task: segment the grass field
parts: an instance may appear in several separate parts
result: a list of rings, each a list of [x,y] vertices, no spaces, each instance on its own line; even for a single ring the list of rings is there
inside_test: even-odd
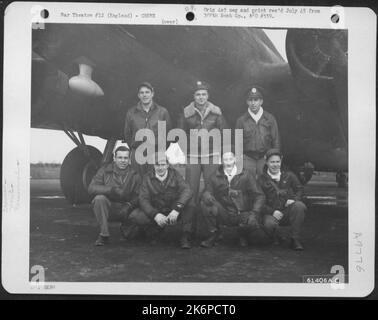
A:
[[[36,164],[31,164],[30,167],[30,175],[32,179],[59,179],[60,173],[61,164],[47,163],[38,163]]]

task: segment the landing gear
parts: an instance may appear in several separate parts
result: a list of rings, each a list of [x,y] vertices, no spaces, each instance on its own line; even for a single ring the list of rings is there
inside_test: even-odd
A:
[[[70,151],[65,158],[61,166],[60,177],[61,188],[68,202],[72,204],[87,203],[90,201],[90,197],[87,191],[87,189],[91,180],[97,171],[101,162],[102,154],[99,150],[91,146],[86,146],[90,155],[85,154],[81,148],[77,147]]]
[[[299,167],[293,170],[293,171],[296,175],[301,183],[304,185],[308,183],[311,179],[312,178],[315,167],[314,166],[311,162],[307,162],[301,167]]]
[[[336,174],[336,181],[338,185],[339,188],[347,188],[348,186],[348,179],[347,175],[343,172],[342,171],[338,171]]]
[[[61,166],[60,177],[61,188],[67,200],[71,204],[89,203],[91,199],[87,190],[90,183],[100,166],[111,159],[111,153],[116,142],[116,139],[110,139],[107,144],[103,155],[100,151],[92,146],[86,145],[83,135],[79,132],[77,137],[74,132],[67,130],[63,130],[77,146],[67,154]]]

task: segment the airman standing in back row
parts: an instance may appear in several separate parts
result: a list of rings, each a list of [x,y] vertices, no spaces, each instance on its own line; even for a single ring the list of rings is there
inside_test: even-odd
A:
[[[224,119],[221,108],[215,105],[209,101],[209,85],[203,81],[198,81],[195,86],[193,92],[194,101],[184,108],[178,122],[178,127],[186,132],[189,137],[190,135],[190,130],[194,129],[210,131],[214,129],[218,129],[222,135],[222,130],[227,128],[226,120]],[[202,172],[205,183],[208,183],[211,176],[217,169],[221,160],[220,150],[214,150],[213,146],[210,144],[206,151],[201,148],[201,144],[199,141],[199,148],[198,152],[191,150],[188,153],[187,158],[186,173],[185,171],[186,180],[189,184],[193,193],[193,197],[194,203],[198,204],[201,172]]]
[[[136,141],[136,134],[139,129],[151,129],[155,136],[155,144],[154,148],[156,147],[158,139],[158,121],[162,121],[165,122],[167,133],[172,127],[171,118],[166,108],[159,105],[153,100],[155,91],[151,84],[147,82],[143,82],[138,87],[138,94],[139,102],[127,112],[125,121],[124,134],[124,139],[131,151],[131,164],[136,171],[143,177],[150,167],[148,164],[141,164],[137,162],[137,154],[136,154],[138,146],[143,143],[140,141]]]
[[[258,86],[253,86],[247,96],[248,111],[236,121],[236,129],[243,129],[243,164],[245,168],[249,170],[257,177],[262,174],[265,163],[264,157],[267,151],[273,148],[280,149],[280,140],[278,128],[276,120],[274,116],[262,108],[263,100],[263,89]]]

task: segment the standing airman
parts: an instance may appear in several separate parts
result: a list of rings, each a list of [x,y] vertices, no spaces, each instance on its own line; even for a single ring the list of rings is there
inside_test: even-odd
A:
[[[149,169],[149,164],[139,164],[136,156],[137,148],[142,142],[135,139],[136,134],[139,129],[150,129],[154,133],[155,139],[154,144],[155,142],[154,149],[157,144],[158,138],[158,121],[164,121],[166,126],[167,133],[172,127],[171,119],[167,109],[155,103],[153,99],[154,95],[154,89],[151,84],[147,82],[143,82],[138,87],[138,95],[139,101],[137,105],[128,110],[125,121],[124,134],[124,139],[131,150],[131,155],[132,165],[139,173],[142,177]],[[147,159],[149,155],[145,155]]]
[[[276,120],[274,116],[262,108],[263,100],[263,89],[258,86],[253,86],[247,96],[248,111],[236,121],[236,129],[243,129],[243,153],[244,151],[243,161],[244,167],[251,171],[256,177],[262,174],[265,163],[264,156],[269,149],[273,148],[280,149],[280,140],[278,128]]]
[[[218,129],[221,135],[223,129],[227,128],[227,125],[220,108],[209,101],[209,85],[201,81],[198,81],[193,91],[194,101],[184,108],[178,123],[178,127],[186,132],[189,137],[190,135],[190,130],[195,129],[199,130],[203,129],[209,132],[214,129]],[[207,150],[200,149],[202,148],[200,143],[198,150],[189,150],[187,157],[187,162],[185,175],[194,195],[194,202],[198,205],[198,197],[201,173],[202,173],[206,184],[209,180],[210,176],[214,173],[219,165],[221,156],[219,152],[221,150],[214,150],[213,146],[209,144]]]

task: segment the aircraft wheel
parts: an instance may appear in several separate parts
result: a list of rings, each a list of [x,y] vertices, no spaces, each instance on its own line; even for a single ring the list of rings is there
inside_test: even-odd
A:
[[[315,168],[313,164],[311,162],[307,162],[301,167],[297,167],[292,170],[295,173],[302,185],[306,185],[311,179],[313,175],[314,169]]]
[[[90,154],[90,158],[78,147],[75,148],[68,153],[61,166],[60,177],[61,188],[67,200],[72,204],[87,203],[91,200],[87,190],[90,182],[100,165],[102,157],[102,153],[97,149],[91,146],[87,146]]]
[[[347,188],[348,184],[348,178],[346,174],[342,172],[337,172],[336,175],[336,181],[338,185],[339,188]]]

